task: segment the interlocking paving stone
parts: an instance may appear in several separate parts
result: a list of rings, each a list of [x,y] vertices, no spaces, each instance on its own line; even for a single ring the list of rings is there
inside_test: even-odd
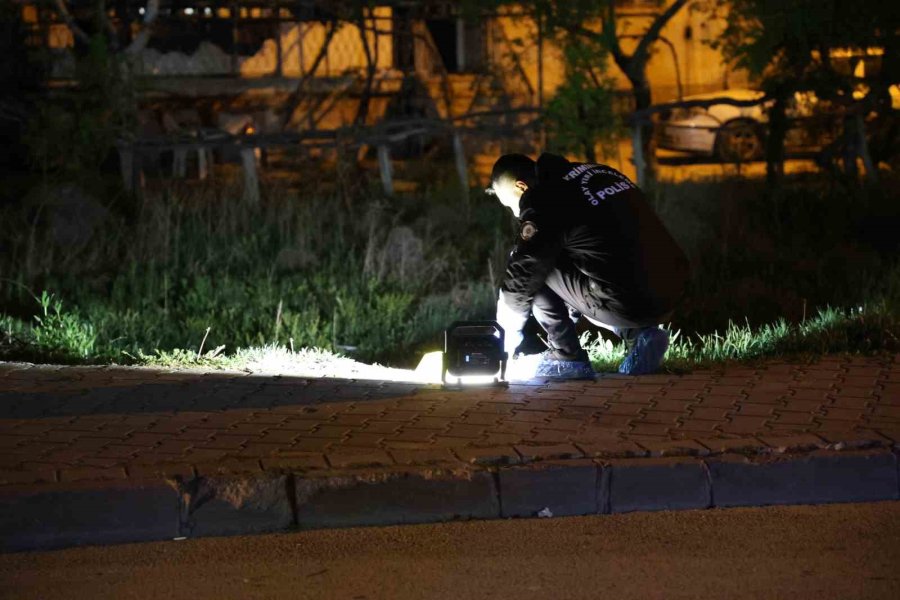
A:
[[[823,447],[825,443],[823,439],[815,435],[807,434],[802,435],[788,436],[783,437],[767,436],[760,436],[761,441],[768,445],[776,452],[783,453],[787,452],[818,449]]]
[[[679,412],[669,412],[653,409],[647,409],[642,411],[642,415],[638,420],[638,422],[665,424],[671,425],[677,423],[683,414]]]
[[[228,458],[226,459],[220,459],[213,462],[200,459],[195,464],[195,469],[199,476],[210,477],[238,474],[257,474],[262,471],[261,462],[258,458]]]
[[[854,429],[849,428],[841,430],[821,430],[816,434],[832,447],[837,446],[837,449],[850,448],[862,448],[872,446],[887,446],[891,444],[890,439],[873,430],[863,429]]]
[[[682,440],[664,440],[660,441],[652,440],[640,440],[639,445],[648,450],[650,456],[658,457],[679,456],[700,456],[709,454],[709,449],[695,441],[690,439]]]
[[[304,456],[291,456],[282,454],[272,457],[266,457],[261,460],[264,471],[288,471],[296,473],[301,473],[310,469],[325,469],[329,466],[323,455],[310,453]]]
[[[311,452],[322,452],[336,445],[339,445],[335,439],[331,438],[300,438],[289,447],[293,450]]]
[[[527,438],[531,441],[542,443],[559,443],[567,441],[574,437],[574,433],[560,430],[549,430],[536,427],[533,434]]]
[[[583,421],[577,419],[567,418],[551,417],[547,423],[539,424],[537,429],[547,430],[576,431],[583,426]]]
[[[437,448],[439,449],[415,450],[393,449],[389,450],[389,454],[398,465],[428,465],[450,463],[454,463],[458,461],[457,457],[448,448]]]
[[[501,416],[484,413],[471,413],[463,416],[459,422],[468,425],[476,425],[488,427],[498,424],[501,420]],[[446,425],[446,420],[442,420],[437,417],[430,417],[435,420],[434,423],[439,425],[439,422],[443,421],[443,425],[438,428],[443,429]]]
[[[95,467],[70,467],[60,470],[60,481],[69,482],[87,480],[109,480],[126,479],[127,475],[124,468],[120,467],[103,468]]]
[[[875,436],[888,445],[900,439],[900,365],[897,360],[828,356],[813,366],[773,363],[756,368],[739,367],[677,375],[637,377],[606,375],[593,382],[530,382],[499,389],[450,391],[416,385],[358,381],[329,381],[226,373],[166,372],[149,369],[12,366],[0,363],[0,413],[15,416],[0,422],[0,448],[6,449],[0,467],[17,469],[30,455],[43,461],[43,468],[84,468],[87,475],[104,465],[130,473],[128,467],[166,460],[187,464],[263,453],[273,459],[288,451],[331,453],[346,448],[416,451],[446,450],[480,452],[512,447],[522,442],[577,443],[581,451],[613,449],[613,456],[638,440],[664,453],[667,446],[696,449],[694,442],[714,453],[748,451],[761,446],[759,439],[799,439],[815,431],[824,444],[840,444],[839,436],[847,435],[847,448]],[[171,412],[170,406],[191,404],[184,412]]]
[[[674,424],[649,423],[635,422],[630,431],[630,434],[639,436],[641,435],[663,437],[667,437],[670,430],[674,429]]]
[[[629,457],[644,456],[648,454],[647,450],[633,441],[627,440],[601,440],[603,441],[576,442],[575,445],[588,457],[606,458],[613,457]]]
[[[522,461],[522,457],[511,447],[496,447],[492,448],[474,447],[466,447],[462,448],[455,448],[454,452],[457,457],[464,462],[479,465],[502,465],[517,464]]]
[[[145,480],[150,481],[174,478],[176,476],[189,479],[195,477],[196,473],[192,465],[180,464],[130,464],[127,469],[127,474],[129,479],[135,481]]]
[[[724,453],[728,452],[745,453],[758,453],[767,447],[765,443],[754,437],[740,437],[736,438],[716,437],[711,438],[703,437],[699,437],[694,440],[700,444],[708,448],[715,453]]]
[[[701,432],[708,435],[717,430],[721,423],[720,421],[688,418],[682,419],[677,428],[672,430],[672,434],[687,432]]]
[[[608,404],[609,408],[601,413],[605,415],[623,415],[630,416],[639,415],[643,407],[641,404],[635,404],[616,402],[609,402]]]
[[[275,455],[283,448],[283,445],[275,443],[252,442],[245,445],[237,455],[241,457],[265,457]]]
[[[501,445],[514,444],[522,440],[523,436],[519,434],[488,432],[477,441],[477,445],[482,446],[496,446]]]
[[[540,424],[547,423],[554,413],[541,411],[531,411],[519,410],[506,417],[506,421],[511,422],[526,422],[536,424]]]
[[[538,460],[545,460],[565,458],[580,458],[584,455],[582,451],[572,444],[558,444],[556,445],[534,445],[530,446],[522,445],[516,445],[515,449],[522,458],[527,461]]]
[[[737,404],[740,399],[733,396],[711,395],[702,395],[696,404],[696,406],[705,407],[732,408]]]
[[[900,426],[895,425],[893,426],[879,426],[872,428],[882,435],[892,440],[896,445],[900,445]]]
[[[386,451],[377,449],[362,449],[356,450],[349,448],[326,453],[326,459],[331,466],[338,469],[345,468],[362,468],[369,467],[388,466],[394,464],[392,457]]]

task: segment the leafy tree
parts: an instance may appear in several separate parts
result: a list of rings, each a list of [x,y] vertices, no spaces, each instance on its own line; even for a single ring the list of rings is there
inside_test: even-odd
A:
[[[137,100],[132,74],[132,61],[146,47],[159,11],[159,0],[147,0],[139,28],[133,28],[130,19],[134,6],[108,0],[92,0],[88,2],[75,2],[67,0],[51,0],[59,18],[70,30],[74,39],[75,70],[73,74],[78,86],[53,98],[43,95],[28,119],[25,140],[32,162],[44,175],[67,181],[96,182],[103,163],[109,159],[118,139],[134,131],[137,118]]]
[[[574,31],[579,37],[588,42],[599,43],[607,47],[616,64],[631,84],[635,110],[639,111],[648,108],[652,105],[652,92],[647,73],[647,69],[654,43],[659,39],[662,30],[675,14],[683,8],[688,0],[674,0],[658,13],[643,32],[638,37],[634,50],[628,53],[623,50],[619,33],[616,4],[615,0],[606,0],[595,4],[599,5],[601,25],[599,30],[576,24]],[[633,152],[641,154],[634,159],[644,166],[644,175],[648,181],[655,179],[656,167],[655,154],[652,143],[653,137],[653,124],[648,118],[633,124],[640,132],[640,148],[635,148]],[[584,1],[589,6],[593,3]],[[660,5],[665,3],[661,0]]]
[[[85,54],[77,59],[75,77],[79,87],[60,99],[39,102],[29,121],[25,139],[32,160],[41,172],[66,181],[86,181],[94,178],[109,155],[119,137],[134,129],[136,118],[136,102],[131,87],[117,61],[110,54],[107,46],[99,36],[93,36],[90,40]]]
[[[708,7],[711,13],[726,22],[723,31],[714,44],[735,66],[747,69],[752,76],[760,80],[761,88],[773,100],[769,113],[769,133],[766,144],[767,172],[770,183],[777,183],[783,174],[784,139],[789,123],[786,111],[794,92],[809,90],[844,110],[844,141],[864,152],[854,140],[862,140],[862,117],[870,110],[889,106],[888,87],[898,80],[898,34],[900,30],[900,14],[892,4],[871,0],[859,0],[849,10],[846,4],[837,0],[709,0]],[[880,74],[863,82],[855,77],[852,70],[841,69],[832,58],[837,49],[864,51],[869,48],[881,48],[884,52]],[[861,83],[867,83],[868,93],[861,99],[854,99],[854,92],[859,92]],[[851,160],[855,169],[855,154]]]
[[[612,82],[605,71],[605,65],[610,57],[630,83],[635,110],[647,109],[652,103],[652,92],[647,73],[647,68],[654,46],[666,24],[684,7],[688,0],[658,0],[660,9],[642,32],[626,37],[636,40],[631,52],[624,50],[618,22],[620,3],[614,0],[498,0],[500,4],[512,4],[523,6],[542,21],[548,33],[563,47],[566,60],[566,79],[559,91],[561,97],[550,104],[548,117],[563,128],[562,140],[570,141],[570,133],[581,127],[580,142],[583,146],[589,135],[605,136],[611,131],[600,123],[611,123]],[[644,165],[644,177],[651,181],[655,176],[655,158],[652,146],[652,121],[642,120],[634,124],[641,132],[641,145],[636,150],[635,162]],[[588,121],[584,120],[585,111],[599,109],[610,111]],[[570,126],[562,123],[563,109],[569,110]]]
[[[614,111],[614,81],[604,72],[604,61],[596,61],[597,55],[603,56],[602,48],[591,51],[582,44],[569,44],[563,39],[563,52],[566,77],[545,108],[545,118],[552,133],[548,141],[551,148],[563,152],[580,152],[591,162],[596,162],[595,146],[599,140],[603,143],[611,142],[619,130],[618,119]]]

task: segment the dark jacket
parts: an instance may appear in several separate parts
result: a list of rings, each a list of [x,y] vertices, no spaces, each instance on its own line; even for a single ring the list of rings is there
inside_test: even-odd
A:
[[[537,183],[524,192],[520,202],[520,236],[509,260],[502,288],[506,302],[513,311],[523,317],[530,314],[533,298],[553,269],[586,275],[592,283],[589,287],[603,304],[615,306],[623,316],[637,320],[665,315],[682,296],[690,272],[687,258],[647,202],[642,192],[623,174],[605,165],[571,163],[561,156],[542,154],[536,164]]]

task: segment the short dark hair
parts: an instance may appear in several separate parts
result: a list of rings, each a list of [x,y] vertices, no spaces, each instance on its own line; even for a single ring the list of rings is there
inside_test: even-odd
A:
[[[495,163],[492,170],[491,179],[491,186],[485,190],[489,193],[493,193],[493,185],[507,179],[512,179],[515,181],[523,181],[531,188],[536,182],[536,164],[534,160],[527,156],[522,154],[507,154],[500,157]]]

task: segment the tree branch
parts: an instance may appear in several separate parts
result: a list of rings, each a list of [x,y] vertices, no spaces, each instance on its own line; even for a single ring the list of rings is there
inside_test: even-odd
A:
[[[90,36],[77,24],[67,8],[64,0],[54,0],[58,12],[73,35],[86,44],[90,43]]]
[[[650,46],[659,36],[662,29],[681,8],[686,4],[687,0],[675,0],[666,10],[657,17],[645,33],[631,57],[635,58],[646,57]]]
[[[309,71],[303,74],[295,89],[291,94],[287,100],[287,108],[282,118],[281,127],[282,130],[287,127],[295,111],[299,105],[306,85],[313,76],[326,55],[332,39],[336,32],[340,22],[336,19],[329,22],[325,37]]]
[[[607,4],[607,15],[602,21],[602,35],[606,40],[606,44],[616,63],[621,67],[635,55],[628,56],[622,51],[617,34],[617,25],[614,2],[610,0]]]
[[[353,121],[358,125],[364,124],[367,119],[373,86],[373,81],[376,70],[376,64],[374,60],[372,52],[369,46],[365,23],[365,15],[362,7],[358,7],[357,24],[360,41],[363,49],[366,63],[364,85],[363,92],[358,105],[356,117]],[[378,40],[376,34],[373,38],[377,51]]]
[[[149,41],[150,36],[152,32],[152,27],[158,15],[160,0],[148,0],[147,6],[143,21],[143,25],[141,30],[132,42],[125,50],[126,55],[132,57],[141,52]]]

